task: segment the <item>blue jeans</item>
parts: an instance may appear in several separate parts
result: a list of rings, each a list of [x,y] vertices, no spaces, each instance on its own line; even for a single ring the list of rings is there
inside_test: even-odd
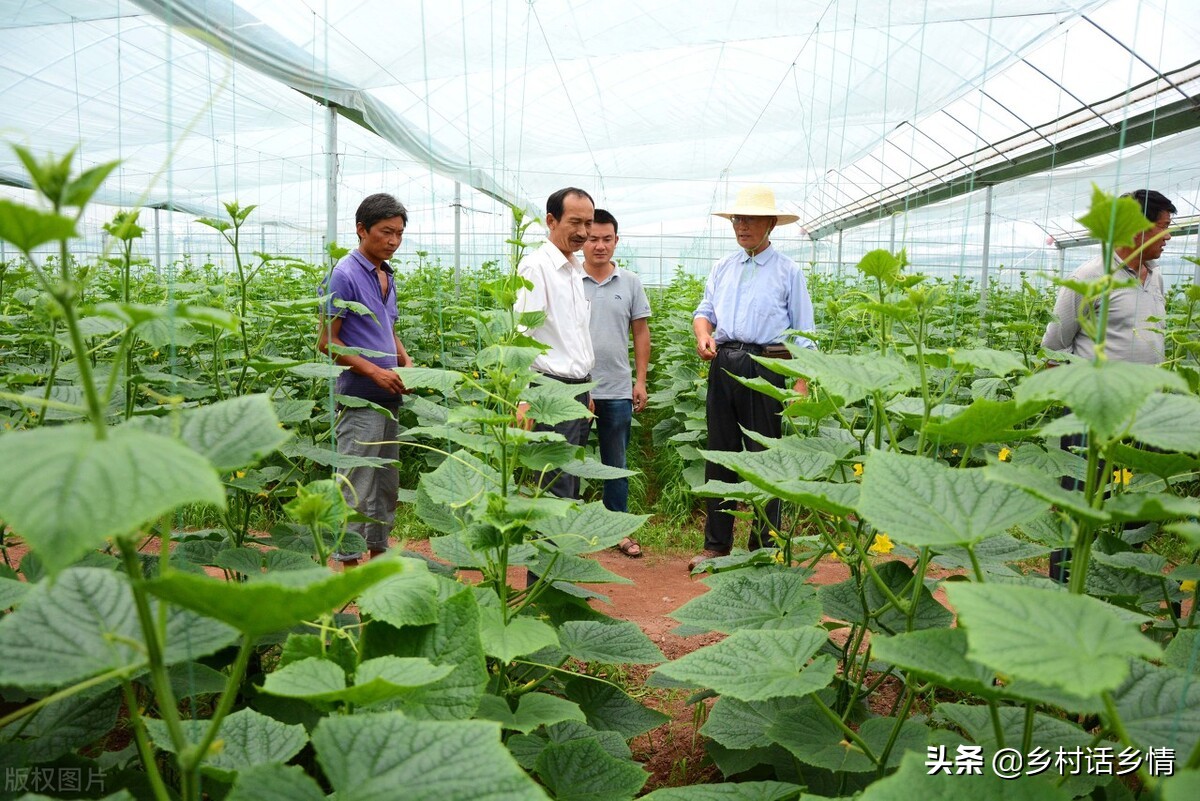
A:
[[[627,467],[626,452],[631,438],[632,399],[595,399],[595,418],[601,460],[602,464],[623,469]],[[628,512],[628,478],[604,480],[603,501],[606,508],[612,511]]]

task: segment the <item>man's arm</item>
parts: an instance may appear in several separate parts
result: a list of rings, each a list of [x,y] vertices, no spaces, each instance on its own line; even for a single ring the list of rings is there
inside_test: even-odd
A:
[[[382,388],[394,394],[401,394],[404,390],[404,386],[398,374],[393,371],[374,364],[358,354],[331,353],[330,344],[343,348],[348,346],[340,339],[341,317],[332,318],[323,318],[317,345],[319,351],[328,355],[338,364],[346,367],[355,373],[369,378]],[[404,358],[409,359],[405,352]]]
[[[1079,315],[1082,299],[1078,293],[1064,286],[1060,288],[1054,308],[1054,315],[1048,325],[1041,343],[1043,349],[1067,352],[1073,352],[1075,339],[1080,329]]]
[[[648,399],[647,382],[648,367],[651,350],[650,333],[647,318],[640,318],[631,321],[630,325],[633,337],[635,368],[635,381],[633,389],[633,407],[635,411],[640,411],[645,408]]]
[[[698,312],[693,319],[693,328],[696,339],[696,350],[701,359],[708,361],[714,359],[717,353],[717,347],[713,335],[715,329],[714,325],[709,319]]]

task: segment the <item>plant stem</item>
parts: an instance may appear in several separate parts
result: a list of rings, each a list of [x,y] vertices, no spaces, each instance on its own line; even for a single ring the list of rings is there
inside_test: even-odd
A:
[[[821,700],[816,693],[809,696],[815,703],[819,710],[842,731],[848,741],[855,744],[874,765],[879,766],[880,761],[874,754],[867,743]]]
[[[161,775],[154,757],[154,750],[145,730],[145,726],[132,685],[126,680],[122,680],[122,689],[131,722],[133,726],[136,746],[140,758],[155,797],[159,801],[170,801],[171,796],[163,782]]]

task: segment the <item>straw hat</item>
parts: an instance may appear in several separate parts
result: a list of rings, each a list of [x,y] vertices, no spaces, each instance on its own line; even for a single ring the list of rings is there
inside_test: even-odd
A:
[[[720,212],[715,212],[714,215],[728,219],[735,215],[742,216],[775,216],[779,225],[793,223],[799,220],[798,215],[781,213],[777,210],[774,192],[769,187],[762,185],[752,185],[739,190],[733,208]]]

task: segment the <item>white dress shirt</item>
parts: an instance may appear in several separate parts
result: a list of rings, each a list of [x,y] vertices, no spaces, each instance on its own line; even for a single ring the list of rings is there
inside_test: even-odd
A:
[[[573,255],[567,257],[552,242],[548,241],[522,259],[518,267],[518,274],[533,284],[532,290],[519,290],[514,307],[515,312],[542,311],[546,316],[543,324],[526,332],[531,336],[551,349],[537,358],[533,364],[534,370],[563,378],[582,379],[589,375],[594,365],[594,354],[590,333],[590,305],[585,293],[582,278],[586,273]]]

